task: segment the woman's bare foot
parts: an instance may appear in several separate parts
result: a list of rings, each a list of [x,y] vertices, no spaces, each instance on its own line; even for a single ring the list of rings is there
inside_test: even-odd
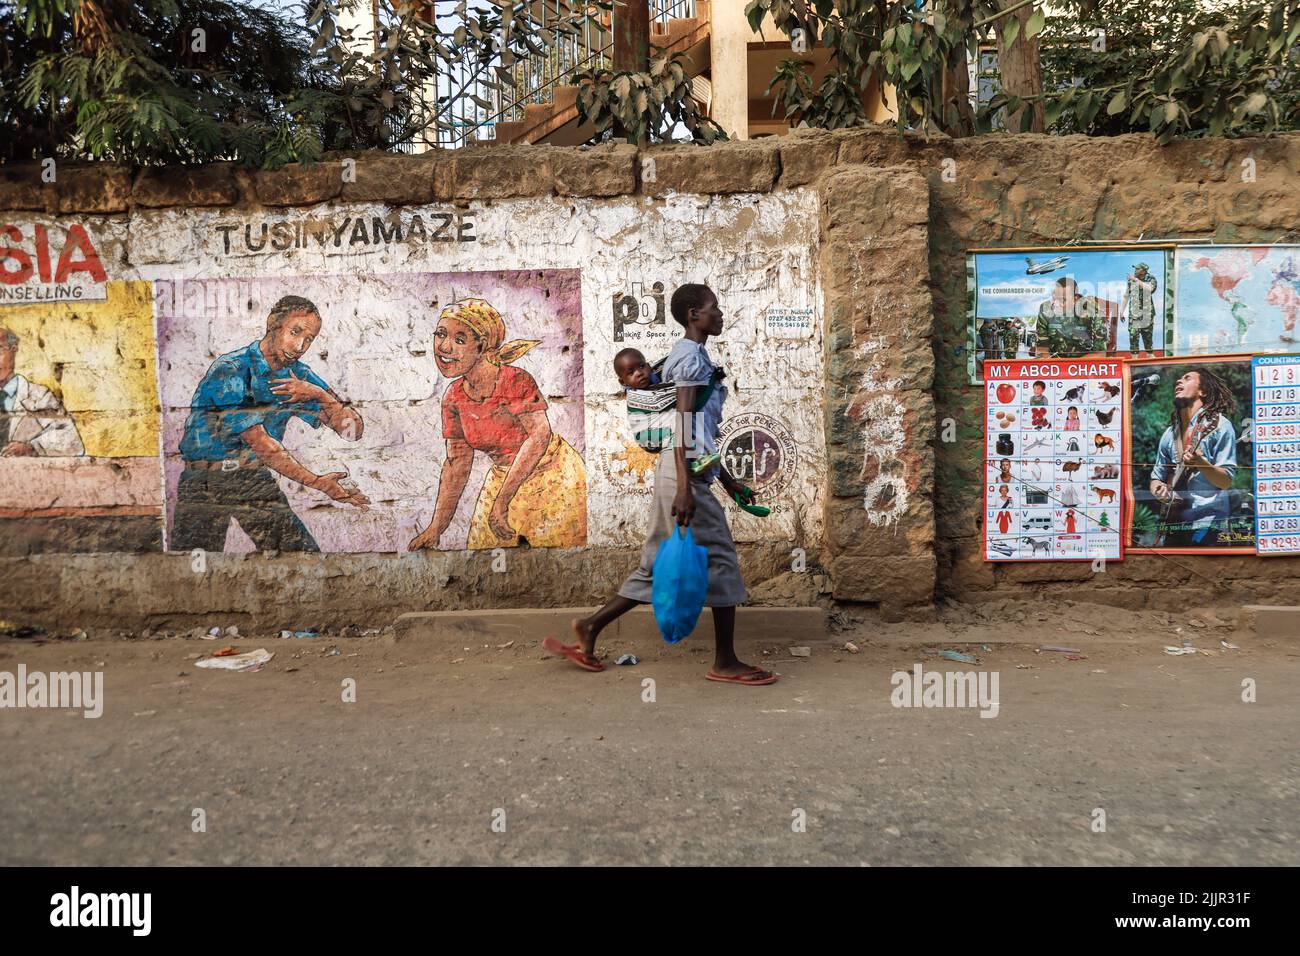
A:
[[[587,654],[593,654],[594,652],[596,638],[591,625],[586,619],[576,618],[571,620],[571,627],[577,639],[578,646]]]

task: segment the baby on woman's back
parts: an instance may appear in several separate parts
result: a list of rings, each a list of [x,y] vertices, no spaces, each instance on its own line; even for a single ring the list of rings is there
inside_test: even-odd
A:
[[[652,385],[661,383],[659,377],[640,351],[633,348],[624,348],[615,357],[613,363],[617,379],[624,388],[645,389]]]

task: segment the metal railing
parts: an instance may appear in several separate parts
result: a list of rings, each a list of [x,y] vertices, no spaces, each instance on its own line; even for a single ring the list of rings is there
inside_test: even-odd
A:
[[[650,0],[650,21],[653,32],[656,24],[661,25],[661,32],[666,31],[668,21],[672,19],[696,18],[696,0]]]
[[[578,35],[557,34],[556,41],[542,54],[519,57],[509,70],[514,86],[506,85],[504,93],[488,82],[495,78],[498,61],[450,65],[437,76],[433,89],[426,95],[433,97],[435,114],[447,128],[434,126],[425,132],[427,144],[445,148],[460,148],[474,141],[494,140],[496,124],[521,120],[526,106],[552,102],[555,89],[580,71],[612,67],[613,44],[613,13],[599,21],[587,21]],[[697,0],[650,0],[650,23],[662,25],[661,33],[671,19],[695,17]],[[514,5],[518,15],[527,9],[543,28],[572,9],[571,0],[533,0]]]

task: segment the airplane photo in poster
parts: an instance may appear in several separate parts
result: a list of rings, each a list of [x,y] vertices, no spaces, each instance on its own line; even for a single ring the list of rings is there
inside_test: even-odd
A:
[[[1064,248],[970,252],[967,257],[968,311],[968,368],[973,384],[982,381],[985,362],[1031,358],[1164,355],[1172,296],[1167,282],[1172,246],[1144,246],[1119,248]]]

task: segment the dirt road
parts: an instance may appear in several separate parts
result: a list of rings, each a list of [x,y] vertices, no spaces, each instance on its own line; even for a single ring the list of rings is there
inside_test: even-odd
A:
[[[221,645],[192,639],[0,642],[0,671],[104,671],[106,704],[99,720],[66,710],[0,709],[0,864],[655,864],[1300,864],[1299,768],[1300,646],[1265,645],[1223,628],[1191,632],[1208,655],[1166,656],[1176,622],[1127,615],[1121,630],[1055,635],[1085,651],[1083,661],[1011,644],[963,645],[982,659],[978,668],[925,655],[919,647],[958,647],[953,641],[1016,637],[972,619],[841,633],[862,645],[860,654],[815,644],[808,659],[791,658],[785,644],[751,650],[784,678],[763,689],[717,685],[703,680],[710,652],[690,639],[675,648],[643,643],[641,664],[591,675],[542,654],[536,640],[507,647],[398,643],[389,638],[234,640],[241,651],[264,646],[276,656],[260,673],[197,670],[194,658]],[[983,719],[976,708],[897,708],[891,674],[928,669],[998,673],[998,715]],[[1245,678],[1256,681],[1256,703],[1241,700]],[[355,702],[344,702],[347,678],[355,680]]]

